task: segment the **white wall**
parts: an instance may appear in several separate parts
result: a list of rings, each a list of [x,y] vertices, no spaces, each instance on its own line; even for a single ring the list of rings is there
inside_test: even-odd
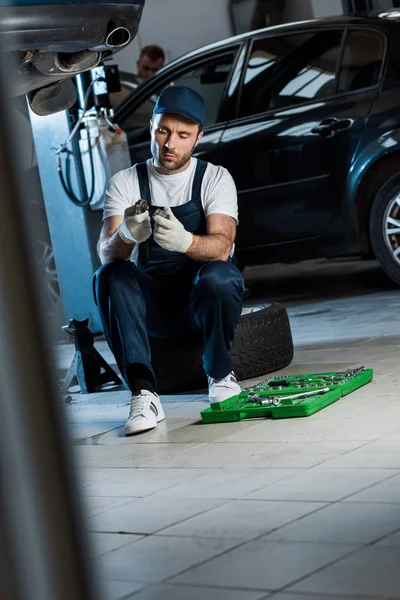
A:
[[[154,43],[159,45],[164,49],[168,62],[177,57],[191,50],[232,35],[232,31],[229,17],[228,0],[146,0],[138,34],[134,41],[124,50],[116,54],[114,58],[120,69],[125,71],[136,72],[136,63],[141,47]]]
[[[311,0],[311,4],[313,8],[314,18],[320,18],[330,16],[342,15],[343,11],[342,0]]]
[[[124,50],[115,55],[114,59],[121,71],[136,72],[136,61],[143,46],[154,43],[159,45],[164,49],[168,62],[191,50],[233,35],[229,13],[229,0],[146,0],[142,18],[137,36],[133,42]],[[315,17],[321,17],[342,14],[342,0],[289,0],[286,5],[284,16],[286,22],[305,20]],[[251,12],[252,2],[243,4],[242,10]]]

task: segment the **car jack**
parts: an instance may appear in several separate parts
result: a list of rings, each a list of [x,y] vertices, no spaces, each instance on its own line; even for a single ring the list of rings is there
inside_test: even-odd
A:
[[[73,359],[62,387],[61,394],[66,395],[75,378],[78,382],[82,394],[94,393],[100,387],[106,383],[111,382],[118,384],[123,383],[119,377],[111,367],[94,347],[94,337],[88,326],[89,318],[82,321],[71,319],[68,325],[61,327],[64,331],[73,337],[75,345],[75,353]]]

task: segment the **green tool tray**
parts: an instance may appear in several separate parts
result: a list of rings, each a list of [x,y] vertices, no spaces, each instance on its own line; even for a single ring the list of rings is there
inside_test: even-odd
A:
[[[302,417],[311,415],[373,380],[373,370],[362,367],[358,369],[349,369],[345,371],[317,373],[274,377],[245,390],[238,395],[219,403],[214,403],[200,413],[204,423],[212,423],[236,421],[249,418],[275,418]],[[310,392],[323,389],[328,390],[322,393],[300,398],[292,399],[286,397],[305,392]],[[269,402],[274,400],[276,405],[272,404],[263,405],[257,404],[263,400]]]

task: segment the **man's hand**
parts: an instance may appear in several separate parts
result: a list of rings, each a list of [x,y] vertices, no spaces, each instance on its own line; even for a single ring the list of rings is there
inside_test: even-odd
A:
[[[185,229],[181,222],[176,218],[170,208],[166,206],[165,211],[169,218],[165,218],[159,215],[154,217],[155,224],[154,233],[154,240],[163,248],[170,251],[174,251],[184,253],[188,251],[193,241],[193,235]]]
[[[145,242],[149,238],[152,232],[150,217],[148,210],[139,214],[135,214],[135,206],[131,206],[126,209],[124,213],[124,220],[118,228],[118,233],[122,240],[128,244]]]

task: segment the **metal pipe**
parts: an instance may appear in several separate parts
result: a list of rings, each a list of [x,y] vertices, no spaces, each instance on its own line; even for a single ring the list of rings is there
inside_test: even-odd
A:
[[[28,189],[18,195],[16,182],[24,178],[16,170],[16,125],[5,95],[6,77],[2,68],[0,74],[0,202],[1,209],[0,230],[0,341],[1,345],[0,376],[0,573],[1,600],[97,600],[100,596],[93,590],[86,549],[85,527],[81,514],[78,491],[72,466],[61,400],[52,377],[53,367],[46,350],[44,327],[41,323],[40,303],[38,290],[30,261],[32,256],[22,218],[27,210]]]

